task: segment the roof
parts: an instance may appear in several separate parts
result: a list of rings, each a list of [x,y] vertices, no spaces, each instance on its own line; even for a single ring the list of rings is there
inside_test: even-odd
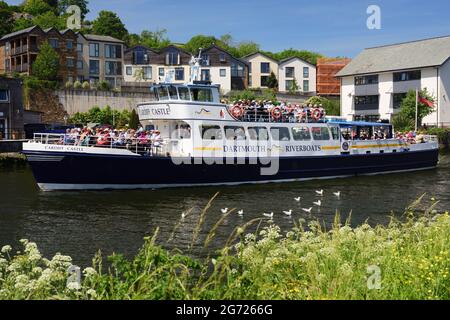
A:
[[[84,34],[80,33],[86,40],[97,41],[107,42],[111,42],[124,43],[124,41],[120,40],[110,36],[99,35],[89,34]]]
[[[8,34],[4,35],[0,40],[4,40],[9,38],[14,37],[19,35],[28,33],[32,31],[36,28],[37,28],[41,29],[37,26],[34,26],[24,29]]]
[[[364,50],[336,75],[339,77],[362,74],[366,74],[410,69],[441,66],[450,58],[450,36],[439,37],[415,41],[396,44],[370,48]]]
[[[128,52],[136,50],[138,48],[142,48],[148,51],[153,51],[151,52],[157,53],[158,51],[149,47],[148,47],[144,45],[135,45],[135,46],[127,48],[126,50],[125,48],[125,52]]]
[[[215,48],[227,54],[233,58],[231,59],[233,59],[242,63],[246,65],[248,65],[248,61],[245,61],[244,58],[239,58],[235,57],[235,56],[225,49],[215,44],[213,44],[208,47],[209,48],[203,49],[202,48],[202,52],[206,52],[211,49]]]
[[[354,126],[359,126],[363,127],[368,126],[387,126],[391,125],[388,123],[376,122],[356,121],[334,120],[331,120],[327,122],[331,124],[337,124],[341,126],[345,126],[349,127]]]
[[[251,54],[245,56],[240,59],[247,60],[249,60],[249,58],[255,55],[261,55],[273,61],[278,64],[279,62],[279,61],[271,57],[264,53],[257,51],[259,52],[255,52]]]
[[[298,57],[290,57],[279,61],[279,65],[284,64],[292,60],[296,60],[296,59],[301,61],[305,63],[314,67],[316,67],[315,65],[305,60]]]

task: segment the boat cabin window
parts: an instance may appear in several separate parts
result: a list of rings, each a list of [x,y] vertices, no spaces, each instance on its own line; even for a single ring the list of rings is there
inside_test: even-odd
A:
[[[168,86],[168,90],[169,94],[171,100],[178,100],[177,88],[174,86]]]
[[[311,135],[309,130],[308,127],[303,127],[294,127],[292,128],[292,132],[294,140],[299,141],[304,141],[311,140]]]
[[[227,140],[238,140],[243,141],[241,140],[246,140],[246,136],[245,131],[243,127],[233,126],[225,126],[224,128],[225,132],[225,136]]]
[[[391,126],[374,126],[373,129],[373,139],[391,139],[392,137],[392,133]]]
[[[201,125],[200,128],[201,134],[203,139],[206,140],[222,140],[223,136],[222,137],[222,132],[220,126],[215,126]]]
[[[163,86],[156,88],[156,92],[159,100],[168,100],[169,98],[167,87]]]
[[[190,92],[188,87],[179,86],[181,87],[178,87],[178,91],[180,100],[184,100],[189,101],[191,100]]]
[[[367,140],[371,139],[373,127],[368,127],[370,126],[365,127],[359,126],[357,128],[357,134],[355,138],[354,136],[354,139],[359,140]]]
[[[284,127],[273,127],[271,128],[270,129],[273,141],[289,141],[290,139],[289,129]]]
[[[256,140],[265,141],[269,140],[269,136],[268,131],[266,127],[249,127],[248,130],[249,136],[251,140]]]
[[[330,126],[329,128],[331,132],[332,138],[334,140],[340,140],[340,131],[339,127],[335,126]]]
[[[190,139],[191,137],[191,129],[190,125],[186,124],[177,124],[175,127],[175,138],[178,139]]]
[[[311,128],[313,139],[317,141],[321,141],[330,140],[330,135],[329,131],[327,127],[313,127]]]
[[[213,97],[212,90],[209,88],[191,88],[192,98],[193,101],[209,102],[213,102]]]

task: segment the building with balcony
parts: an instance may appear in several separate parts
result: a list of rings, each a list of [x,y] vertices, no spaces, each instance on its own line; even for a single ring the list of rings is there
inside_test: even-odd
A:
[[[272,58],[267,55],[260,52],[257,52],[252,54],[245,56],[242,60],[246,61],[249,67],[249,88],[267,88],[268,86],[267,82],[271,73],[273,72],[278,80],[279,78],[279,62]]]
[[[450,37],[448,36],[365,49],[353,60],[337,74],[341,82],[341,114],[350,120],[372,120],[385,119],[390,120],[395,113],[399,111],[401,102],[409,90],[426,89],[434,97],[436,102],[434,112],[423,119],[423,124],[439,126],[450,126]]]
[[[122,84],[123,78],[124,52],[124,41],[108,36],[86,34],[78,33],[76,50],[77,54],[76,67],[78,73],[77,80],[81,82],[88,81],[94,86],[101,81],[107,81],[111,87],[118,87]]]
[[[58,80],[62,82],[73,81],[77,76],[77,69],[75,63],[77,56],[76,48],[77,46],[77,35],[70,29],[59,31],[53,28],[43,29],[38,26],[35,26],[5,35],[0,40],[0,73],[10,75],[17,73],[20,74],[33,75],[32,66],[38,55],[40,46],[46,41],[56,50],[60,57],[59,65]]]
[[[278,77],[279,85],[279,91],[284,93],[287,92],[299,92],[303,94],[315,94],[316,90],[316,67],[308,62],[296,57],[292,57],[279,62]]]

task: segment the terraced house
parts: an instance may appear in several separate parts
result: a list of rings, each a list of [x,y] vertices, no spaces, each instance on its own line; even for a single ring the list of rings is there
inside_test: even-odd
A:
[[[447,36],[365,49],[336,75],[341,78],[341,114],[349,119],[358,120],[372,120],[384,119],[391,120],[392,116],[400,110],[401,102],[409,90],[426,89],[435,99],[436,103],[432,114],[424,118],[423,122],[428,125],[445,126],[450,126],[450,37]]]
[[[0,40],[0,73],[10,75],[17,73],[29,75],[33,74],[32,66],[39,53],[39,48],[42,43],[47,42],[57,51],[60,56],[58,78],[61,82],[72,81],[76,78],[78,73],[76,67],[77,51],[76,53],[77,43],[77,34],[70,29],[59,31],[53,28],[43,29],[38,26],[35,26],[5,35]]]

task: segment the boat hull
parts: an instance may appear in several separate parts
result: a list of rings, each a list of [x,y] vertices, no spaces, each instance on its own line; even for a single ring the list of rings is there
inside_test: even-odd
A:
[[[319,179],[327,179],[360,175],[386,174],[396,172],[422,170],[436,168],[438,161],[438,149],[429,150],[378,154],[349,155],[310,157],[291,157],[279,158],[279,169],[275,175],[261,175],[261,168],[269,166],[258,163],[252,164],[251,159],[240,159],[243,164],[208,164],[204,162],[195,165],[193,159],[189,159],[183,164],[178,164],[170,158],[122,156],[60,152],[32,151],[23,151],[27,157],[37,183],[42,190],[83,190],[106,189],[147,189],[177,187],[217,185],[233,185],[257,183],[286,182]]]

